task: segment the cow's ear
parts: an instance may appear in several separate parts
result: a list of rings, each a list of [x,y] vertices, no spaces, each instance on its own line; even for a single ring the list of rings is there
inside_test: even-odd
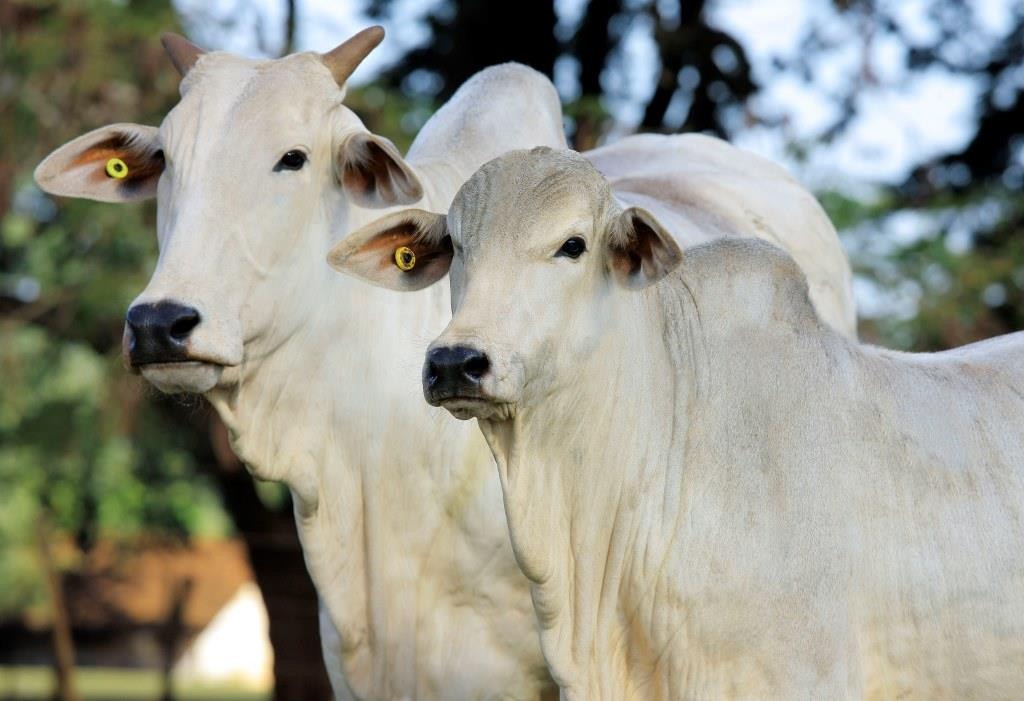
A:
[[[613,224],[613,230],[610,239],[610,266],[613,274],[620,284],[631,289],[641,289],[655,283],[674,270],[682,262],[682,252],[675,240],[649,211],[638,207],[629,207],[621,213]]]
[[[107,126],[90,132],[71,141],[54,151],[37,166],[34,175],[38,187],[51,194],[109,202],[123,202],[149,198],[155,195],[159,178],[164,168],[164,157],[158,143],[158,130],[153,127],[126,123]]]
[[[404,160],[395,146],[386,138],[366,132],[361,132],[347,138],[341,145],[338,160],[338,177],[347,194],[359,207],[378,208],[413,204],[422,198],[423,192],[420,181],[409,165]]]
[[[441,279],[448,272],[453,256],[452,241],[446,230],[446,216],[421,210],[411,209],[386,216],[352,233],[334,247],[328,255],[328,263],[337,270],[360,278],[379,286],[400,291],[415,291],[426,287]]]

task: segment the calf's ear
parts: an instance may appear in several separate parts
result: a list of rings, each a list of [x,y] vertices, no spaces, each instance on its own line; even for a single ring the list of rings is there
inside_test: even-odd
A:
[[[629,207],[621,213],[613,224],[614,229],[610,238],[610,266],[613,274],[620,284],[630,289],[642,289],[655,283],[674,270],[681,263],[683,254],[677,243],[651,213],[641,207]]]
[[[401,291],[415,291],[426,287],[441,279],[448,272],[453,255],[452,239],[446,232],[446,216],[415,209],[410,209],[386,216],[352,233],[334,247],[328,255],[328,263],[337,270],[386,288]]]
[[[348,137],[341,145],[338,160],[338,178],[349,197],[359,206],[370,208],[379,208],[412,204],[421,199],[423,192],[419,179],[402,157],[396,147],[386,138],[366,132]]]
[[[125,123],[102,127],[70,141],[53,152],[38,165],[34,173],[35,180],[41,189],[51,194],[109,202],[123,202],[150,198],[156,194],[157,184],[164,167],[164,157],[157,138],[158,130],[153,127]]]

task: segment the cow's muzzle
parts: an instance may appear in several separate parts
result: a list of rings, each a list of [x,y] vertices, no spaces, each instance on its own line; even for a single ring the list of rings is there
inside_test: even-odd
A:
[[[123,342],[125,359],[132,368],[150,365],[186,362],[194,359],[189,356],[188,345],[189,336],[201,320],[199,312],[194,308],[172,301],[161,301],[153,304],[147,303],[134,305],[128,310]]]

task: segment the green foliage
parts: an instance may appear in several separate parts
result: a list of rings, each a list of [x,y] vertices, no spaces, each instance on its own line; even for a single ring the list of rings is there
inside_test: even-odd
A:
[[[163,680],[160,670],[125,669],[100,667],[82,667],[77,670],[76,681],[79,693],[85,701],[108,701],[115,698],[121,701],[152,701],[163,698]],[[54,681],[52,671],[44,668],[25,666],[21,667],[0,667],[0,698],[27,701],[44,701],[53,698]],[[268,694],[247,689],[240,685],[228,682],[213,684],[179,683],[174,684],[174,698],[184,701],[266,701]]]
[[[439,106],[436,101],[422,97],[409,96],[395,90],[389,89],[378,82],[349,90],[345,98],[345,105],[354,111],[370,131],[388,136],[403,153],[408,149],[419,130]]]
[[[39,598],[38,565],[32,548],[33,526],[41,508],[50,513],[55,525],[86,547],[98,538],[156,531],[179,536],[197,533],[223,533],[228,526],[212,486],[201,476],[186,435],[169,427],[165,414],[140,379],[128,376],[118,357],[124,310],[145,284],[156,255],[153,205],[114,205],[70,200],[50,201],[31,182],[32,169],[47,152],[84,132],[117,121],[157,122],[176,99],[177,79],[156,39],[160,31],[176,27],[176,16],[167,2],[152,0],[124,3],[101,0],[64,2],[14,1],[4,12],[15,24],[0,43],[0,204],[0,482],[0,616]]]
[[[911,206],[893,190],[884,190],[862,199],[834,191],[820,194],[820,200],[838,229],[844,232],[844,241],[868,303],[861,308],[861,335],[866,340],[899,349],[925,351],[946,349],[1024,328],[1024,195],[997,182],[980,183],[963,192],[939,191]]]

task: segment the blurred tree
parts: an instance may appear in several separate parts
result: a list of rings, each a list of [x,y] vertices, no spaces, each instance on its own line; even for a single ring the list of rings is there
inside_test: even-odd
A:
[[[553,0],[533,0],[523,3],[496,3],[479,0],[457,2],[443,0],[432,7],[425,20],[431,36],[426,43],[409,51],[385,73],[385,81],[412,93],[446,100],[465,79],[484,67],[506,61],[519,61],[553,77],[557,58],[569,58],[578,70],[578,97],[566,110],[575,119],[574,142],[577,148],[591,148],[611,125],[599,98],[609,90],[604,74],[617,61],[630,60],[621,46],[632,23],[645,19],[655,26],[654,36],[659,63],[656,87],[645,107],[641,128],[647,131],[706,131],[724,136],[742,125],[746,101],[757,89],[743,48],[735,38],[710,24],[707,0],[692,2],[665,0],[589,0],[568,40],[557,39],[557,17]],[[370,16],[383,17],[395,12],[395,0],[370,0],[367,7]]]
[[[0,466],[8,505],[15,508],[3,532],[8,535],[32,522],[39,507],[52,512],[56,526],[71,534],[86,551],[101,533],[134,533],[152,527],[175,534],[219,529],[217,501],[207,482],[192,480],[191,459],[181,442],[164,435],[157,418],[141,401],[140,383],[126,381],[117,353],[124,303],[139,289],[153,256],[152,209],[106,206],[67,200],[59,209],[30,183],[32,168],[49,149],[99,124],[134,118],[151,122],[173,101],[174,86],[156,44],[138,41],[175,22],[166,2],[139,2],[129,11],[106,2],[78,3],[7,2],[2,5],[4,33],[0,47],[0,131],[3,135],[0,186],[0,362],[6,387],[0,395]]]
[[[740,112],[757,89],[745,51],[735,38],[709,24],[708,4],[705,0],[681,1],[676,3],[656,2],[649,9],[657,18],[655,33],[660,65],[654,92],[646,106],[640,129],[660,131],[708,132],[725,137],[742,125],[742,120],[733,119],[732,113]],[[687,105],[681,117],[671,118],[670,111],[674,102],[682,100]]]
[[[387,81],[412,93],[428,96],[442,101],[450,97],[463,82],[483,67],[509,61],[518,61],[551,76],[559,49],[554,33],[556,17],[552,0],[522,0],[518,2],[489,2],[485,0],[440,0],[428,13],[425,20],[431,36],[426,44],[409,50],[386,74]],[[384,16],[393,10],[394,0],[369,0],[367,11],[372,16]]]
[[[168,0],[134,0],[130,3],[88,0],[69,3],[46,0],[17,0],[0,3],[0,305],[0,479],[4,484],[0,522],[0,616],[14,614],[43,601],[42,576],[31,537],[38,513],[76,540],[85,558],[96,539],[162,534],[185,540],[191,536],[224,535],[234,528],[247,542],[253,569],[267,606],[275,652],[276,698],[328,698],[329,690],[319,654],[317,599],[305,570],[286,490],[256,484],[234,459],[205,405],[158,396],[120,365],[120,341],[124,312],[131,299],[144,287],[156,253],[154,205],[117,205],[46,198],[31,182],[32,169],[51,149],[95,127],[121,121],[157,124],[176,101],[178,79],[156,38],[179,23]]]
[[[604,88],[602,78],[615,55],[621,55],[616,50],[621,40],[626,21],[615,21],[628,16],[623,0],[590,0],[568,46],[569,53],[578,66],[578,98],[565,107],[571,120],[570,127],[573,146],[579,150],[587,150],[597,145],[601,136],[610,126],[609,116],[602,103]]]
[[[947,224],[939,235],[943,249],[935,260],[944,261],[950,283],[926,291],[918,320],[924,344],[943,346],[1024,328],[1024,172],[1024,7],[1017,4],[1007,32],[1001,39],[984,41],[964,55],[949,46],[970,27],[979,40],[984,38],[970,3],[947,10],[934,9],[936,18],[942,22],[942,39],[929,46],[915,47],[910,60],[915,71],[937,64],[955,74],[972,76],[980,86],[976,109],[974,134],[963,148],[921,165],[899,189],[904,201],[931,209],[947,209],[952,206],[971,211],[987,208],[970,222],[956,218],[969,240],[968,249],[958,256],[949,256],[945,236],[956,229]],[[928,255],[926,244],[901,252],[911,271],[920,270]],[[959,313],[945,314],[949,304]]]
[[[995,29],[976,3],[930,0],[919,7],[922,24],[910,24],[897,5],[864,0],[836,0],[835,7],[841,18],[863,39],[861,67],[837,94],[837,118],[821,132],[826,145],[844,133],[856,121],[860,96],[867,91],[905,85],[924,76],[944,75],[948,80],[967,79],[976,87],[977,100],[969,138],[963,146],[917,163],[903,183],[883,189],[874,201],[856,203],[835,193],[825,201],[841,205],[830,212],[853,230],[849,242],[860,255],[860,269],[881,292],[910,301],[908,309],[867,322],[865,332],[885,343],[913,349],[941,349],[1024,328],[1024,113],[1024,5],[1006,2],[1007,18],[1002,29]],[[795,64],[781,66],[781,70],[812,80],[811,66],[833,47],[819,26],[807,34]],[[894,40],[902,47],[902,70],[874,71],[873,45]],[[916,233],[907,240],[893,234],[892,225],[906,225],[911,215]],[[894,77],[894,84],[885,84],[884,73]]]

